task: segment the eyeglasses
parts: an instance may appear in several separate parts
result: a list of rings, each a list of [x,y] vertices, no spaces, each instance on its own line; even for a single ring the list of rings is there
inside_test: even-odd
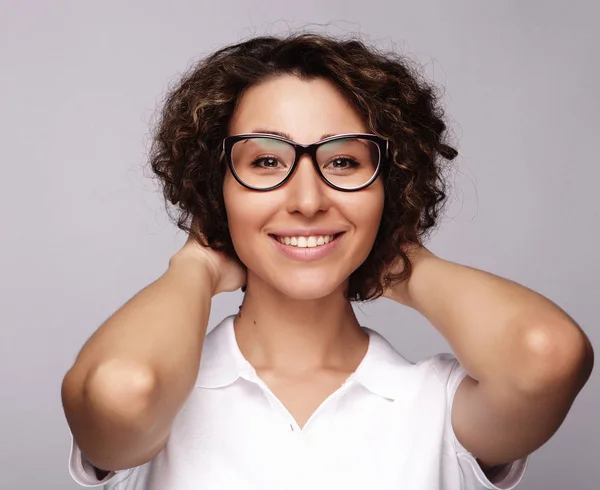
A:
[[[374,182],[387,158],[389,145],[389,141],[373,134],[343,134],[330,137],[310,145],[301,145],[281,136],[259,133],[251,133],[226,137],[223,142],[223,150],[232,174],[241,185],[249,189],[259,191],[270,191],[282,186],[292,175],[301,156],[307,154],[311,157],[316,171],[323,181],[332,188],[342,191],[356,191],[364,188]]]

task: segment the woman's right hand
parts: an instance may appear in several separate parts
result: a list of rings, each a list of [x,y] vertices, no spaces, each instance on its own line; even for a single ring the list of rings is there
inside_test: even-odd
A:
[[[171,259],[171,263],[182,260],[190,260],[190,264],[198,263],[198,267],[205,266],[211,277],[213,288],[213,296],[219,293],[234,291],[240,288],[246,284],[246,269],[240,262],[228,256],[222,252],[218,252],[208,247],[202,246],[192,235],[188,235],[187,240],[184,245],[179,251],[175,253]]]

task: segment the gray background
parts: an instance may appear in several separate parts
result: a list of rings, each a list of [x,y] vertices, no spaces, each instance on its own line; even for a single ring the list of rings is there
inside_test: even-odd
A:
[[[583,326],[597,349],[600,344],[598,313],[600,260],[597,251],[599,212],[596,193],[600,178],[597,156],[600,72],[598,52],[600,37],[596,24],[600,9],[594,1],[331,1],[162,1],[1,2],[0,9],[1,178],[0,331],[0,489],[68,490],[78,488],[67,475],[69,437],[60,402],[60,381],[82,344],[102,321],[136,292],[164,272],[169,257],[186,239],[168,221],[159,195],[145,168],[149,124],[162,94],[191,61],[219,47],[255,34],[278,33],[313,23],[328,24],[319,30],[335,34],[360,32],[380,48],[396,48],[420,62],[428,76],[446,89],[444,97],[460,152],[448,215],[429,247],[440,256],[499,274],[527,285],[554,300]],[[557,435],[533,455],[522,489],[597,489],[600,473],[599,375],[596,371]],[[359,307],[362,323],[380,331],[412,361],[450,348],[441,336],[418,313],[386,300]],[[238,307],[240,296],[236,293],[214,298],[210,326]]]

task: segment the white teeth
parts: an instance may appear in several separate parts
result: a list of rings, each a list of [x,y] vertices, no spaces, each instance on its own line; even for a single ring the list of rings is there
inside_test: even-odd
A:
[[[328,243],[334,239],[334,235],[328,235],[326,236],[312,236],[304,237],[306,236],[292,237],[277,237],[277,239],[280,243],[300,248],[314,248]]]

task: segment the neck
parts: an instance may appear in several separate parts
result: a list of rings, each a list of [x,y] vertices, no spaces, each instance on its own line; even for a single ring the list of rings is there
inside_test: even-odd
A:
[[[248,282],[248,289],[238,315],[234,323],[237,342],[243,355],[257,370],[264,369],[297,374],[322,369],[338,369],[346,371],[353,371],[364,356],[368,343],[368,335],[361,329],[350,302],[344,295],[345,284],[325,297],[312,300],[299,300],[290,298],[253,276]]]

